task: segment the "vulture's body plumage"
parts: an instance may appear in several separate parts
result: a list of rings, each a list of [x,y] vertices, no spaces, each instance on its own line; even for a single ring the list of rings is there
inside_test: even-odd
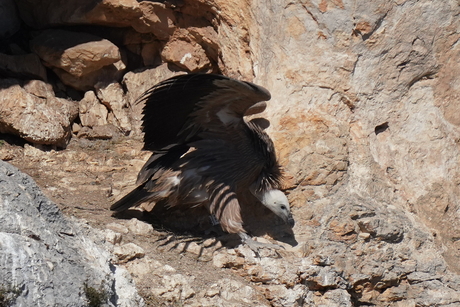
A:
[[[243,82],[219,75],[207,74],[191,74],[173,77],[158,84],[145,93],[141,98],[145,102],[143,122],[144,142],[144,149],[154,152],[139,173],[137,182],[138,187],[111,206],[111,210],[122,211],[145,202],[166,202],[167,206],[179,208],[183,207],[205,206],[210,214],[216,217],[224,231],[239,234],[243,240],[247,239],[240,208],[245,205],[244,201],[254,196],[265,206],[291,226],[294,224],[287,199],[284,193],[280,191],[282,176],[277,160],[273,143],[256,121],[245,121],[243,117],[249,114],[259,113],[265,109],[265,101],[270,99],[270,93],[265,89],[248,82]]]

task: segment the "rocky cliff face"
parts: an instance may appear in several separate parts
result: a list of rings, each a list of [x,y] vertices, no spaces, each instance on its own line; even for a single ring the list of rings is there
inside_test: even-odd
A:
[[[370,304],[381,306],[454,306],[460,303],[460,239],[459,164],[460,122],[459,5],[457,1],[349,1],[343,0],[291,1],[193,0],[152,2],[123,0],[93,1],[20,1],[0,7],[0,16],[10,16],[2,20],[0,73],[0,132],[18,135],[32,143],[65,147],[70,138],[110,138],[120,133],[138,139],[141,105],[134,103],[140,94],[155,83],[176,73],[193,72],[217,72],[257,83],[269,89],[273,97],[265,114],[271,123],[269,130],[283,164],[292,177],[288,192],[297,222],[294,231],[297,246],[288,248],[280,260],[273,255],[257,258],[243,248],[230,252],[217,251],[212,255],[214,266],[233,269],[258,286],[249,290],[252,301],[258,292],[267,304],[278,306],[356,306]],[[204,300],[225,303],[220,280],[215,295],[176,296],[153,286],[152,293],[171,301],[178,299],[190,304],[203,304]],[[127,170],[125,162],[108,159],[103,166],[127,176],[113,176],[107,187],[123,188],[125,178],[132,178],[139,168]],[[64,152],[37,154],[42,167],[53,167],[48,161],[66,156]],[[181,284],[172,277],[164,277],[163,284]],[[3,147],[2,158],[14,160]],[[138,282],[148,277],[138,273]],[[66,176],[56,171],[55,176]]]
[[[459,8],[456,2],[433,3],[428,1],[397,1],[390,3],[383,1],[362,2],[322,1],[316,5],[310,2],[295,4],[265,3],[255,7],[255,20],[261,22],[278,11],[277,17],[284,23],[268,23],[258,29],[262,32],[255,40],[258,63],[256,80],[267,85],[274,93],[274,101],[284,101],[276,104],[269,110],[273,131],[289,170],[296,174],[297,187],[293,193],[300,202],[315,200],[333,194],[337,189],[376,200],[384,206],[390,204],[411,213],[435,232],[436,241],[444,250],[444,259],[458,272],[459,247],[458,242],[458,218],[459,126],[455,118],[459,112],[456,86],[459,66],[450,60],[458,57],[457,36],[454,29],[459,25],[455,15]]]
[[[0,302],[1,306],[76,306],[93,305],[97,302],[107,302],[107,306],[143,306],[142,298],[138,295],[126,270],[111,263],[111,255],[101,246],[104,237],[90,229],[82,223],[65,217],[59,210],[57,206],[45,197],[30,177],[7,163],[0,161]]]

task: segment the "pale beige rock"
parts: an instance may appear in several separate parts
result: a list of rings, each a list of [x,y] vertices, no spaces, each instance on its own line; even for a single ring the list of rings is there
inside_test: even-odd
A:
[[[354,306],[350,294],[346,290],[342,289],[334,289],[326,292],[324,296],[319,296],[315,294],[311,293],[307,296],[306,302],[314,306],[319,306],[342,307],[350,307]]]
[[[107,107],[100,103],[100,102],[93,91],[89,91],[85,93],[84,98],[80,101],[79,106],[79,115],[82,126],[93,127],[98,126],[102,126],[107,124],[107,118],[108,112]]]
[[[4,161],[8,161],[13,159],[15,157],[14,150],[6,147],[7,146],[0,146],[0,160]]]
[[[216,284],[222,289],[220,294],[221,298],[230,303],[242,302],[247,303],[253,303],[255,296],[255,292],[253,288],[246,286],[240,282],[235,280],[225,278],[221,280]]]
[[[39,160],[45,157],[46,160],[46,153],[34,146],[27,144],[25,144],[24,149],[24,156],[28,157],[30,160],[37,161],[41,161]]]
[[[74,122],[72,125],[72,133],[76,134],[80,131],[81,127],[80,125]]]
[[[184,1],[189,6],[185,6],[182,10],[185,14],[206,18],[214,28],[218,28],[217,32],[218,50],[218,67],[223,74],[231,77],[242,78],[246,80],[251,80],[254,76],[254,68],[257,64],[257,59],[252,54],[252,44],[260,25],[252,12],[258,12],[251,9],[251,3],[245,0],[241,1],[237,0],[225,1],[221,0],[203,1]],[[264,20],[272,25],[277,24],[273,18]]]
[[[239,267],[241,267],[245,262],[243,258],[235,256],[236,255],[230,255],[226,253],[222,253],[218,252],[213,256],[213,265],[220,268]]]
[[[110,229],[106,229],[105,232],[105,237],[106,241],[114,245],[119,244],[121,243],[122,239],[122,234],[114,231]]]
[[[131,260],[136,258],[140,258],[144,257],[145,253],[143,249],[137,245],[133,243],[129,243],[118,246],[115,246],[113,250],[114,255],[118,257],[117,258],[120,263],[127,262]]]
[[[160,297],[166,300],[171,302],[178,301],[183,301],[191,297],[196,293],[192,286],[194,279],[193,277],[185,276],[181,274],[164,275],[160,284],[153,287],[151,291],[154,296]]]
[[[45,83],[41,81],[35,80],[30,81],[23,84],[17,80],[11,79],[2,79],[0,87],[0,131],[4,133],[9,133],[17,135],[33,143],[40,144],[53,145],[64,147],[70,137],[70,126],[72,122],[78,114],[76,103],[65,99],[55,97],[51,85]]]
[[[138,219],[134,218],[133,217],[126,225],[130,232],[139,235],[145,235],[143,236],[149,235],[153,233],[153,229],[152,225],[145,222],[139,221]]]
[[[454,200],[458,194],[458,138],[457,113],[458,63],[454,63],[458,50],[458,36],[453,29],[458,26],[458,20],[454,17],[459,7],[452,1],[437,3],[422,1],[402,5],[381,1],[355,6],[345,2],[340,5],[324,0],[321,5],[286,4],[288,2],[253,3],[251,7],[256,17],[245,20],[253,25],[247,28],[258,32],[252,36],[250,45],[256,82],[270,89],[273,97],[266,113],[272,124],[269,130],[283,162],[295,178],[297,187],[290,194],[291,203],[301,206],[310,201],[335,193],[343,183],[344,189],[391,204],[402,210],[410,210],[441,234],[437,240],[448,248],[444,255],[454,270],[458,270],[454,255],[459,253],[453,247],[451,239],[458,230],[458,204]],[[286,21],[281,25],[273,19]],[[237,66],[230,65],[229,70]]]
[[[121,60],[120,53],[117,46],[105,39],[85,33],[74,32],[59,30],[46,30],[42,32],[31,41],[32,50],[49,66],[63,70],[75,77],[81,77],[90,73],[96,71],[105,66],[113,64]]]
[[[169,265],[166,265],[156,260],[151,259],[148,255],[140,259],[136,259],[125,264],[130,273],[134,276],[140,279],[146,279],[151,281],[152,276],[159,277],[160,280],[163,275],[173,274],[177,273],[177,270]]]
[[[202,46],[206,53],[209,58],[217,63],[219,54],[219,38],[216,32],[212,26],[208,26],[206,27],[190,27],[188,28],[190,35],[192,35],[196,41],[198,43]]]
[[[296,302],[305,302],[306,297],[308,292],[306,285],[297,285],[292,288],[288,288],[284,285],[268,285],[266,288],[266,295],[268,299],[270,299],[272,306],[301,306],[303,305]]]
[[[132,128],[128,114],[127,106],[127,102],[122,88],[119,83],[112,83],[108,84],[102,83],[98,83],[95,85],[97,96],[101,102],[103,104],[110,110],[113,115],[113,119],[108,121],[108,122],[117,127],[119,127],[122,132],[126,133],[130,132]]]
[[[38,80],[31,80],[29,81],[28,81],[23,84],[23,88],[27,93],[39,98],[50,99],[54,98],[54,91],[52,85]]]

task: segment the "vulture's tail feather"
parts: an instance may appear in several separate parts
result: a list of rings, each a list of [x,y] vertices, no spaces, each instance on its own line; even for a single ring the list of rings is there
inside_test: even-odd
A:
[[[151,193],[145,190],[143,186],[143,184],[132,191],[116,202],[110,207],[110,210],[118,212],[121,212],[138,205],[147,200],[151,194]]]

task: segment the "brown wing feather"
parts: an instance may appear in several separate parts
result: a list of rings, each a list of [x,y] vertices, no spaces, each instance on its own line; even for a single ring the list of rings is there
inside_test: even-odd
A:
[[[243,226],[243,221],[241,215],[241,210],[239,202],[236,194],[230,186],[223,184],[219,184],[214,186],[211,195],[210,199],[208,203],[209,208],[208,209],[210,213],[216,216],[220,223],[223,230],[229,233],[238,233],[245,232]]]
[[[270,93],[264,88],[248,82],[240,81],[219,75],[209,74],[187,74],[173,77],[158,84],[144,94],[141,99],[146,101],[144,109],[143,125],[144,137],[144,149],[151,150],[161,150],[173,144],[184,144],[195,139],[201,132],[206,131],[216,132],[216,135],[229,133],[228,128],[236,124],[243,125],[243,115],[253,106],[259,103],[270,99]],[[253,113],[263,109],[259,107],[249,111]]]

